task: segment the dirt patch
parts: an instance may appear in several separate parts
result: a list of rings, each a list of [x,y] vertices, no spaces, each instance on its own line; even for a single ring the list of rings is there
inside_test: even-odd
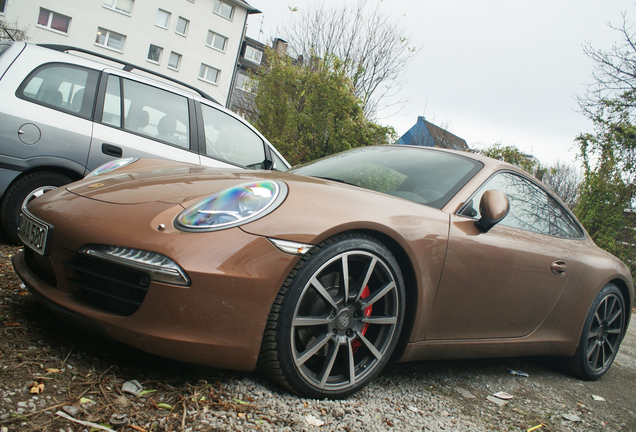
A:
[[[552,359],[508,359],[442,362],[422,362],[391,366],[366,389],[343,402],[309,401],[287,394],[257,375],[192,366],[150,355],[113,341],[101,339],[61,322],[46,310],[22,287],[9,262],[17,248],[0,243],[0,431],[69,431],[92,430],[96,424],[125,431],[250,430],[355,430],[359,427],[370,430],[408,430],[416,423],[425,430],[527,430],[537,426],[537,431],[636,431],[636,335],[634,322],[612,370],[599,382],[585,382],[567,376],[554,367]],[[124,391],[124,384],[134,380],[143,387],[144,393],[136,396]],[[492,401],[492,395],[502,391],[514,396],[502,406]],[[530,377],[514,376],[509,370],[526,372]],[[372,423],[359,423],[367,415]]]

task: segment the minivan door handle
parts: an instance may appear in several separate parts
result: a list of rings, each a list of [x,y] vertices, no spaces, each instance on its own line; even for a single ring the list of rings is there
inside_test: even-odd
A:
[[[111,144],[103,143],[102,146],[102,152],[107,155],[119,158],[121,158],[123,154],[123,152],[122,148]]]
[[[566,272],[567,268],[567,262],[562,260],[557,260],[553,262],[552,261],[551,267],[550,265],[551,270],[555,275],[560,276],[564,276]]]

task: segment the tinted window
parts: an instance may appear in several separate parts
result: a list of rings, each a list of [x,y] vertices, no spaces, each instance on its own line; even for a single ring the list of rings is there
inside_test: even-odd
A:
[[[92,109],[96,90],[98,75],[97,71],[69,65],[59,64],[48,64],[40,67],[32,72],[22,83],[17,92],[18,97],[62,111],[77,115],[87,119],[91,117]]]
[[[570,238],[579,238],[583,237],[583,232],[577,223],[573,219],[572,217],[557,201],[550,197],[551,225],[551,234],[559,237]]]
[[[414,148],[402,146],[379,146],[377,147],[363,147],[334,155],[291,170],[294,173],[336,180],[392,195],[437,208],[442,208],[466,183],[482,167],[481,163],[470,158],[451,153],[421,148]]]
[[[509,214],[498,224],[506,226],[549,235],[572,238],[581,237],[582,234],[577,225],[566,211],[544,190],[530,181],[520,176],[510,173],[499,173],[492,177],[485,183],[461,212],[462,215],[480,218],[479,205],[483,193],[488,190],[498,190],[504,192],[508,197],[510,205]]]
[[[138,134],[163,141],[176,146],[189,149],[190,137],[188,102],[187,98],[161,89],[126,79],[110,76],[108,81],[103,110],[102,122]],[[122,92],[124,96],[122,104]],[[123,116],[120,114],[123,108]],[[123,89],[120,87],[123,82]]]
[[[263,163],[265,159],[264,144],[260,137],[243,123],[223,112],[206,105],[201,105],[204,126],[206,149],[206,155],[215,158],[242,165],[250,168],[259,169],[263,168]]]

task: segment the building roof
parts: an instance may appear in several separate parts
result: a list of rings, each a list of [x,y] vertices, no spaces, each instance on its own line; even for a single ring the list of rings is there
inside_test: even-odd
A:
[[[250,14],[255,14],[262,13],[261,11],[248,4],[247,1],[241,0],[228,0],[247,9],[249,15]]]
[[[469,148],[465,140],[440,127],[429,122],[422,116],[419,116],[415,125],[410,129],[398,140],[397,144],[414,145],[445,148],[458,150],[467,151]]]

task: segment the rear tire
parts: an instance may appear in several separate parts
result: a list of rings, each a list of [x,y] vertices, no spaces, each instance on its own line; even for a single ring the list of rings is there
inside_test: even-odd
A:
[[[288,277],[277,297],[270,313],[259,357],[259,368],[282,386],[302,396],[312,398],[343,398],[363,388],[379,373],[389,360],[399,339],[404,317],[405,289],[398,263],[386,247],[375,239],[360,235],[340,235],[323,242],[308,253],[298,264]]]
[[[625,332],[625,314],[630,312],[626,309],[622,293],[614,284],[608,284],[600,292],[592,304],[584,325],[577,350],[574,356],[570,358],[566,366],[573,375],[586,380],[598,380],[609,370],[616,356]]]
[[[37,172],[23,176],[16,181],[8,188],[0,205],[0,213],[2,221],[2,226],[9,242],[16,244],[20,243],[18,235],[19,217],[22,206],[27,204],[33,199],[49,191],[69,183],[73,180],[65,175],[55,172]]]

